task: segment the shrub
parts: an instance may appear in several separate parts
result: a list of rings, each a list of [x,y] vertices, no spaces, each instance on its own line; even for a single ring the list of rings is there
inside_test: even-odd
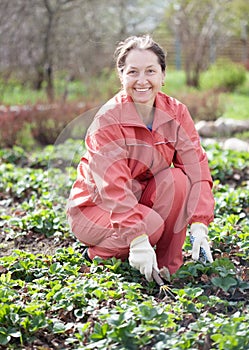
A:
[[[249,71],[249,59],[248,59],[244,62],[244,66],[247,71]]]
[[[214,121],[222,115],[224,111],[224,106],[220,100],[220,94],[213,90],[209,90],[202,92],[198,91],[181,94],[178,94],[178,99],[182,102],[186,104],[191,115],[194,120],[201,120]]]
[[[202,89],[215,89],[219,90],[232,92],[239,86],[243,84],[246,80],[246,71],[243,66],[226,59],[217,60],[216,64],[211,65],[209,69],[205,72],[201,74],[200,85]]]
[[[97,76],[91,77],[90,81],[88,81],[87,86],[87,92],[86,96],[88,101],[94,101],[97,103],[103,103],[110,99],[110,98],[120,90],[120,82],[118,78],[117,74],[115,70],[105,69]]]
[[[32,150],[32,149],[35,145],[35,141],[33,136],[32,133],[32,124],[28,123],[24,123],[20,131],[17,132],[16,137],[16,145],[19,146],[20,146],[27,150]]]
[[[78,130],[68,130],[70,133],[67,138],[72,137],[71,133],[73,132],[77,134],[76,136],[83,137],[87,126],[91,120],[92,116],[90,106],[70,103],[62,105],[36,105],[29,107],[4,107],[0,112],[0,147],[11,147],[15,145],[21,146],[27,149],[31,148],[36,144],[41,145],[54,144],[61,132],[65,129],[68,124],[81,115],[80,126],[74,127]]]

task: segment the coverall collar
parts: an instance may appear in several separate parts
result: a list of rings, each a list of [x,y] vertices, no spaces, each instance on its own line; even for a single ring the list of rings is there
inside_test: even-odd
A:
[[[122,124],[126,126],[137,126],[146,127],[144,123],[140,117],[135,107],[135,105],[131,97],[127,95],[120,91],[120,100],[119,98],[120,104],[120,115]],[[155,109],[153,125],[153,129],[156,130],[162,125],[171,121],[175,118],[174,112],[167,99],[167,96],[159,92],[156,97],[155,102]]]

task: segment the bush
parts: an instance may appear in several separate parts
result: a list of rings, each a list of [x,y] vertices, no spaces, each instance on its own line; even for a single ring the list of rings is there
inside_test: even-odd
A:
[[[26,150],[32,148],[35,144],[42,145],[53,144],[57,139],[60,134],[72,121],[77,119],[77,117],[82,115],[82,117],[79,121],[80,125],[76,125],[74,130],[68,130],[69,134],[64,136],[67,138],[75,136],[70,133],[77,133],[77,137],[83,137],[86,129],[92,117],[90,106],[70,103],[62,105],[36,105],[28,107],[27,106],[5,107],[0,111],[0,147],[11,147],[14,145],[23,146]]]
[[[220,94],[213,90],[210,90],[202,92],[198,91],[185,93],[183,94],[178,94],[178,99],[186,105],[192,117],[195,121],[200,120],[214,121],[219,118],[223,114],[224,110],[224,106],[220,100]]]
[[[229,60],[221,59],[223,60],[219,60],[214,64],[205,72],[201,74],[200,85],[202,89],[213,89],[230,92],[234,91],[237,87],[243,84],[246,80],[246,71],[244,67]]]

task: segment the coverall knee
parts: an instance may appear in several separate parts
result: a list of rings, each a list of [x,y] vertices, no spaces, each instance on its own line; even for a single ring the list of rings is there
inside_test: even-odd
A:
[[[149,182],[141,198],[141,202],[149,206],[163,218],[164,222],[164,229],[162,234],[156,245],[156,250],[157,260],[159,268],[166,266],[169,270],[171,274],[177,271],[183,262],[182,249],[186,236],[186,232],[189,218],[189,214],[187,208],[187,201],[190,189],[190,183],[187,176],[179,169],[175,168],[172,168],[162,171],[155,176],[153,180]]]

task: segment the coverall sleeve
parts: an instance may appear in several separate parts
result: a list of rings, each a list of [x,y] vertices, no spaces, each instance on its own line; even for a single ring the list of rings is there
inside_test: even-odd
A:
[[[96,120],[93,124],[86,137],[86,145],[89,155],[89,169],[96,185],[100,200],[97,204],[110,213],[110,221],[112,226],[121,237],[129,244],[136,237],[146,232],[146,226],[143,220],[143,214],[139,209],[138,201],[132,190],[132,179],[131,172],[128,166],[127,152],[124,138],[121,127],[110,115],[101,121]]]
[[[188,176],[191,185],[191,189],[189,195],[187,203],[187,209],[190,220],[189,219],[190,224],[194,222],[201,222],[207,225],[213,220],[214,214],[214,198],[212,192],[212,180],[208,164],[207,156],[201,145],[199,136],[195,128],[194,123],[185,105],[181,105],[180,112],[180,119],[178,131],[175,156],[174,157],[174,166],[182,169],[184,173]]]

